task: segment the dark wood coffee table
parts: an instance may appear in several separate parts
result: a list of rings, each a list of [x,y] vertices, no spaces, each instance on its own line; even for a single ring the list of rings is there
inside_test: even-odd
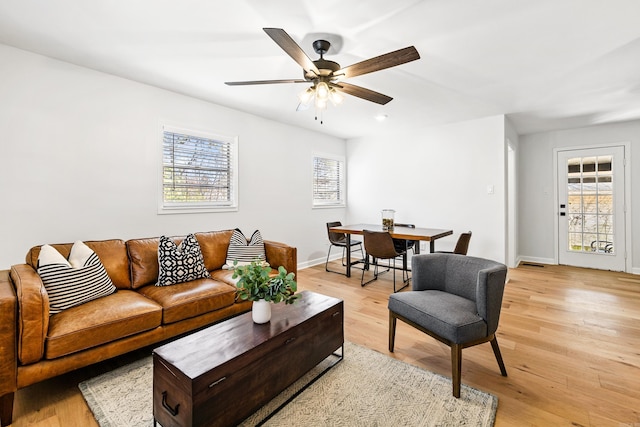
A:
[[[159,422],[163,427],[182,426],[228,426],[237,424],[252,414],[322,361],[342,347],[344,342],[343,321],[344,317],[342,300],[303,290],[294,305],[276,304],[272,307],[272,320],[265,324],[254,324],[250,312],[214,325],[155,349],[153,356],[153,407],[154,423]],[[337,360],[341,360],[342,352]]]

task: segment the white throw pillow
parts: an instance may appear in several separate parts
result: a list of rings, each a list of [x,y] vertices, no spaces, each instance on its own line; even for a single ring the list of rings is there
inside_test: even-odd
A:
[[[49,245],[43,245],[39,254],[37,271],[41,278],[49,297],[50,315],[55,314],[67,309],[116,292],[116,288],[113,284],[98,256],[82,242],[75,242],[70,253],[75,255],[72,263],[76,264],[85,259],[76,269],[56,249]]]
[[[254,231],[254,232],[248,241],[240,229],[235,229],[231,237],[226,260],[226,264],[222,267],[225,269],[232,269],[236,260],[238,266],[248,265],[253,261],[259,260],[262,261],[266,261],[266,256],[264,243],[259,230]]]
[[[43,265],[61,264],[71,268],[71,265],[67,259],[65,259],[53,246],[46,244],[41,247],[38,259],[38,266]]]
[[[94,251],[81,241],[77,240],[74,244],[71,249],[68,261],[73,268],[79,268],[85,265],[86,262],[93,253],[94,255]]]

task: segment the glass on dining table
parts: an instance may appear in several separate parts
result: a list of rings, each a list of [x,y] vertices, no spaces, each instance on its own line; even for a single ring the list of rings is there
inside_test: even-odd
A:
[[[382,227],[384,231],[392,230],[394,226],[394,220],[395,210],[391,209],[383,209],[382,212]]]

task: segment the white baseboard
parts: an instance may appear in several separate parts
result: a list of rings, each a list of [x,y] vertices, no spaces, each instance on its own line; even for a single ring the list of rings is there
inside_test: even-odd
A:
[[[326,263],[326,257],[322,257],[324,258],[319,258],[298,263],[297,266],[298,270],[304,269],[307,268]],[[329,261],[339,260],[343,257],[342,256],[341,254],[337,254],[329,258]]]
[[[519,266],[520,264],[528,262],[538,264],[557,265],[554,259],[543,258],[531,257],[518,257],[516,265]],[[631,268],[630,273],[636,275],[640,275],[640,268]]]
[[[547,258],[521,256],[516,259],[516,266],[517,268],[520,264],[529,262],[531,263],[549,265],[557,265],[554,259]],[[326,258],[317,258],[319,259],[309,260],[304,262],[298,263],[297,268],[299,270],[315,266],[316,265],[323,264],[326,262]],[[640,275],[640,268],[632,268],[630,272],[631,274]],[[336,254],[338,255],[330,257],[330,261],[341,259],[341,254]]]

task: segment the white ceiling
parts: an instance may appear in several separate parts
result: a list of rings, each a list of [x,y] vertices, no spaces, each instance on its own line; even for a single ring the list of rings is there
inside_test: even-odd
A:
[[[636,119],[640,119],[640,1],[636,0],[340,0],[227,0],[1,0],[0,5],[0,42],[5,44],[280,121],[348,139],[416,123],[436,125],[507,113],[520,134]],[[311,46],[310,33],[334,33],[343,37],[342,51],[324,56],[345,66],[411,45],[418,49],[422,59],[401,66],[353,78],[348,81],[395,98],[384,107],[348,95],[339,107],[330,106],[324,114],[324,125],[314,120],[314,108],[296,113],[297,96],[307,85],[291,84],[230,87],[224,81],[302,78],[302,69],[262,31],[263,27],[284,28],[301,46],[312,60],[318,58]],[[388,120],[378,124],[373,116],[386,113]]]

